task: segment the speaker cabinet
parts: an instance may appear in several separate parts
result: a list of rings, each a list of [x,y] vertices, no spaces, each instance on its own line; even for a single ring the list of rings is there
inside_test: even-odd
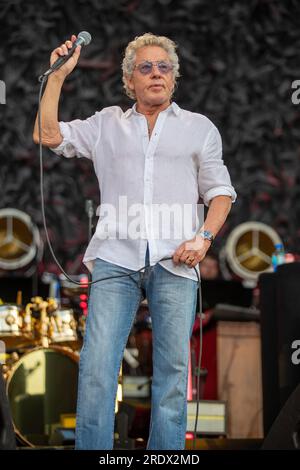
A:
[[[259,276],[262,344],[262,366],[264,431],[266,436],[284,404],[300,382],[300,364],[294,363],[293,358],[295,341],[300,341],[300,263],[292,263],[279,266],[276,273],[266,273]]]

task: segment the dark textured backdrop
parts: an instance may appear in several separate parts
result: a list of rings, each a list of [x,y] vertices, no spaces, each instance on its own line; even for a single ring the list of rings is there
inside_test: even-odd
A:
[[[49,52],[73,33],[86,30],[92,34],[93,40],[90,46],[84,50],[78,67],[64,84],[60,115],[60,119],[84,118],[105,106],[118,104],[125,108],[132,104],[123,93],[120,68],[124,47],[136,36],[148,31],[169,36],[176,41],[181,62],[181,77],[175,99],[181,107],[205,114],[218,126],[223,137],[224,157],[238,194],[238,199],[217,243],[222,244],[230,230],[239,223],[249,220],[257,220],[272,225],[283,238],[289,249],[299,252],[300,227],[299,145],[300,107],[291,103],[291,82],[300,77],[300,2],[296,0],[253,0],[249,1],[173,0],[120,0],[107,2],[96,0],[77,0],[62,2],[57,0],[27,1],[16,0],[4,2],[0,0],[0,80],[5,80],[7,88],[7,105],[0,105],[0,207],[16,207],[30,214],[43,233],[40,210],[38,157],[37,148],[32,141],[32,130],[36,108],[38,89],[37,76],[48,67]],[[98,206],[97,182],[90,162],[84,159],[62,159],[45,150],[45,196],[51,239],[58,257],[70,273],[82,272],[81,259],[87,243],[87,217],[85,213],[85,199],[92,198]],[[44,258],[46,269],[56,271],[47,249]]]

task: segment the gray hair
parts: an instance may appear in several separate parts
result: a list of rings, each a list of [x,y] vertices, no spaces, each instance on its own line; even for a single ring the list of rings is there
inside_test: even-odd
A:
[[[126,95],[133,99],[137,98],[136,97],[134,91],[130,90],[127,84],[126,77],[131,77],[134,69],[136,57],[136,53],[137,49],[147,46],[158,46],[164,49],[168,54],[170,61],[173,67],[174,90],[176,85],[176,79],[180,76],[179,71],[179,62],[177,54],[175,50],[177,45],[170,39],[164,36],[157,36],[150,33],[146,33],[141,36],[137,36],[134,40],[129,43],[126,48],[124,58],[122,64],[122,68],[123,74],[122,78]]]

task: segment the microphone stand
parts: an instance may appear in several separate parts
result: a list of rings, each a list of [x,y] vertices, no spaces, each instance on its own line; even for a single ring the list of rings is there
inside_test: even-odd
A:
[[[93,202],[91,199],[87,199],[89,200],[86,200],[85,208],[88,218],[88,241],[89,243],[92,237],[93,223],[94,209]],[[92,276],[90,272],[88,274],[88,280],[90,281],[92,280]],[[88,300],[90,293],[91,285],[89,285],[88,288]]]

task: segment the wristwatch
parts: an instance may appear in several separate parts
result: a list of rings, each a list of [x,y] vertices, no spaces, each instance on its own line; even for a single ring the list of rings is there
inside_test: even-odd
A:
[[[213,233],[207,230],[201,230],[199,233],[200,236],[205,240],[209,240],[211,243],[212,245],[214,238]]]

